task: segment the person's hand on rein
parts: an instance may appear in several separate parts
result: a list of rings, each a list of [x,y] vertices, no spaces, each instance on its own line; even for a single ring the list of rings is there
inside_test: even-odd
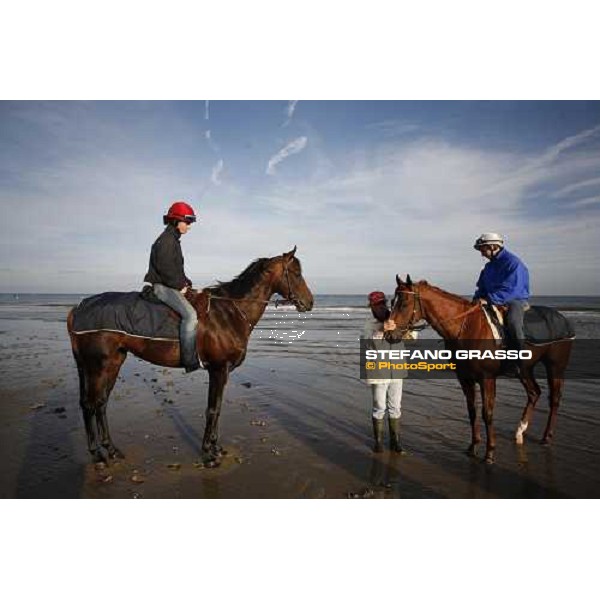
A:
[[[393,320],[389,319],[384,322],[384,331],[392,331],[396,329],[396,324]]]

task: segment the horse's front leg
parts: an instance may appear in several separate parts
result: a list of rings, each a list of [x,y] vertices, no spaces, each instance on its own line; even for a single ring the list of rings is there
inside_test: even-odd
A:
[[[471,428],[471,442],[467,450],[467,454],[475,457],[477,445],[481,442],[481,438],[479,421],[477,417],[476,398],[476,391],[475,382],[471,380],[459,379],[459,381],[466,399],[468,412]]]
[[[496,379],[489,377],[480,381],[480,386],[482,394],[482,406],[483,418],[485,423],[487,440],[485,460],[486,464],[493,464],[495,461],[495,445],[496,447],[495,430],[493,424],[493,414],[495,401],[496,387]]]
[[[204,454],[204,463],[206,467],[215,467],[219,465],[218,457],[223,454],[223,450],[218,444],[218,424],[223,397],[224,388],[228,377],[228,369],[226,365],[221,367],[209,369],[209,389],[208,404],[206,412],[206,424],[202,447]]]

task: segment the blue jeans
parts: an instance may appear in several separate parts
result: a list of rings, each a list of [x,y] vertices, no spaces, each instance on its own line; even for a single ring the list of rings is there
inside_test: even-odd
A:
[[[525,345],[524,322],[524,313],[528,304],[526,300],[512,300],[507,304],[508,308],[508,312],[506,318],[506,326],[510,339],[510,343],[516,345],[519,350],[524,349]]]
[[[162,302],[174,310],[182,317],[180,325],[180,344],[182,365],[186,367],[195,365],[198,361],[196,345],[196,336],[198,319],[196,311],[179,290],[168,287],[162,284],[155,283],[153,286],[154,293]]]

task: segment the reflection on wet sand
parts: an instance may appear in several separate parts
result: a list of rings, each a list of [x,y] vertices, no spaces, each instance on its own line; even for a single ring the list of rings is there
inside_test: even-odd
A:
[[[516,382],[500,380],[496,416],[498,443],[497,462],[492,467],[464,454],[470,435],[463,397],[456,381],[406,381],[400,432],[407,454],[372,454],[368,390],[345,365],[325,364],[279,351],[279,355],[250,352],[244,366],[232,375],[223,409],[221,436],[228,453],[218,469],[206,470],[198,462],[206,401],[207,376],[204,372],[187,377],[175,370],[162,369],[130,358],[126,361],[108,407],[115,442],[127,456],[100,473],[89,461],[78,401],[77,375],[61,323],[37,322],[30,332],[24,320],[0,350],[2,469],[0,476],[0,496],[4,497],[180,498],[514,498],[597,497],[600,493],[599,444],[595,416],[596,381],[568,382],[554,446],[544,447],[539,444],[548,409],[539,405],[522,447],[514,445],[514,430],[526,399]]]

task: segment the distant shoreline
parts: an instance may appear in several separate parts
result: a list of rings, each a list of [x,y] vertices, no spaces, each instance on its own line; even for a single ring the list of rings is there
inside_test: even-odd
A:
[[[39,307],[44,308],[70,308],[78,303],[84,298],[94,294],[79,293],[75,294],[61,293],[0,293],[0,307],[9,308]],[[553,296],[549,295],[541,295],[531,297],[530,303],[536,305],[546,305],[564,312],[580,312],[591,313],[600,312],[600,295],[595,296],[591,295],[566,296],[562,295]],[[366,309],[365,295],[359,294],[315,294],[315,309],[326,309],[330,311],[338,309],[342,311],[347,310],[354,312],[358,309]],[[468,299],[468,296],[462,296]]]

